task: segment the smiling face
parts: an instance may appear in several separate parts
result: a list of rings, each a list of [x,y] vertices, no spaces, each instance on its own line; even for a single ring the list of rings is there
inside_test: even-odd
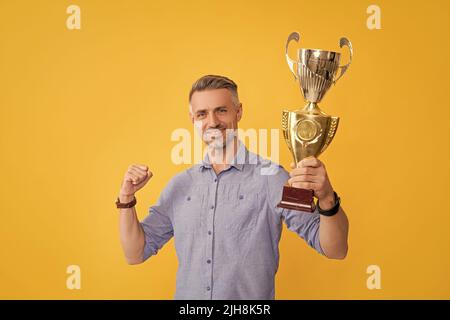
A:
[[[210,147],[217,148],[223,148],[232,140],[236,133],[237,127],[242,115],[242,104],[236,106],[231,92],[228,89],[222,88],[220,89],[211,89],[200,91],[195,91],[192,95],[190,103],[191,107],[190,114],[191,119],[205,143]]]

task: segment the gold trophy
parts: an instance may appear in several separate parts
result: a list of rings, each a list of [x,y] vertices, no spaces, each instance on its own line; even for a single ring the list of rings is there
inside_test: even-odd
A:
[[[319,108],[318,104],[332,85],[343,76],[352,61],[353,51],[351,43],[347,38],[340,38],[340,47],[347,46],[350,51],[350,60],[348,64],[340,66],[340,53],[314,49],[298,49],[296,59],[291,59],[288,54],[289,43],[294,39],[297,43],[300,38],[299,33],[294,32],[289,35],[286,44],[286,59],[291,71],[298,82],[304,98],[307,102],[306,106],[300,110],[289,111],[283,110],[282,117],[282,127],[285,140],[294,158],[295,164],[309,156],[318,157],[330,144],[336,132],[340,118],[328,115]],[[315,210],[314,191],[284,185],[282,199],[278,207],[310,212]]]

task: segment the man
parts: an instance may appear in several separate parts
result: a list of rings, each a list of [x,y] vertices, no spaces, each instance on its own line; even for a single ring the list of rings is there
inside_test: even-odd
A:
[[[275,299],[274,281],[279,261],[278,243],[281,235],[283,219],[289,229],[295,232],[317,251],[328,258],[343,259],[347,252],[348,221],[328,178],[324,164],[314,157],[304,159],[297,164],[289,174],[278,164],[273,174],[261,174],[261,168],[267,167],[268,161],[248,151],[235,133],[242,115],[243,109],[238,97],[237,86],[233,81],[223,76],[207,75],[194,82],[189,96],[191,120],[200,131],[207,148],[207,153],[202,163],[197,164],[175,176],[162,192],[156,205],[150,207],[149,214],[142,222],[138,221],[135,209],[135,193],[145,185],[152,175],[146,165],[131,165],[124,177],[117,202],[117,207],[131,207],[120,209],[120,230],[121,242],[128,264],[140,264],[156,253],[173,235],[179,263],[175,299]],[[320,214],[317,208],[313,213],[290,210],[277,207],[281,199],[283,185],[287,182],[294,187],[313,189],[322,213],[334,211],[332,216]]]

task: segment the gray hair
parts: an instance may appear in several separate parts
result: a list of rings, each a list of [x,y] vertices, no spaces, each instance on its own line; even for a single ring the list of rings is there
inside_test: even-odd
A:
[[[190,110],[192,113],[191,99],[194,92],[199,91],[209,90],[216,89],[225,89],[229,90],[232,96],[232,101],[236,109],[240,105],[237,88],[238,90],[237,84],[232,80],[224,76],[216,75],[205,75],[194,82],[190,91],[189,96],[189,102]]]

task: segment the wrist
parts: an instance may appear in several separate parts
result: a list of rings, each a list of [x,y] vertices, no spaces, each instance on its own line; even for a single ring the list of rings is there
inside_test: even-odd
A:
[[[329,210],[330,209],[335,205],[336,201],[334,194],[334,192],[331,192],[330,194],[326,196],[321,199],[318,199],[319,207],[321,209],[325,211]]]
[[[131,202],[134,198],[135,197],[134,194],[129,195],[123,194],[119,194],[118,198],[121,203],[127,203]]]

